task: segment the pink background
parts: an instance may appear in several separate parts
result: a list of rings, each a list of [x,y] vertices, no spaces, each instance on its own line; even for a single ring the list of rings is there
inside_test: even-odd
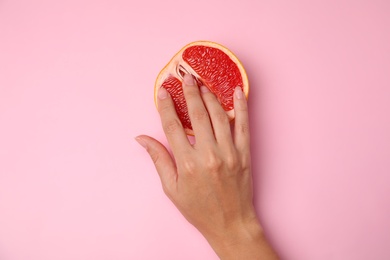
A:
[[[158,259],[181,260],[218,259],[199,233],[186,222],[162,192],[159,179],[147,154],[133,139],[138,134],[150,134],[166,143],[153,100],[154,81],[159,71],[181,46],[194,40],[207,39],[223,43],[238,55],[246,67],[251,84],[250,109],[255,187],[255,204],[270,241],[284,259],[316,260],[329,259],[390,259],[390,21],[390,2],[385,0],[291,1],[274,0],[264,1],[244,0],[234,1],[212,0],[186,1],[77,0],[57,1],[0,0],[0,260],[43,260]]]

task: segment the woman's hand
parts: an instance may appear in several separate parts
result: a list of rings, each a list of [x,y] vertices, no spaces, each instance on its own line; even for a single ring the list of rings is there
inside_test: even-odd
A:
[[[161,180],[164,191],[188,221],[196,227],[205,237],[221,259],[276,259],[276,256],[266,241],[256,215],[252,200],[253,196],[250,155],[250,143],[247,102],[241,88],[237,87],[234,94],[234,103],[235,117],[234,134],[232,134],[228,117],[215,96],[204,85],[199,89],[190,75],[184,76],[183,90],[196,140],[194,145],[190,144],[174,108],[173,102],[168,92],[163,87],[158,92],[158,108],[161,118],[163,128],[173,153],[174,160],[170,155],[165,147],[158,141],[148,136],[139,136],[135,139],[148,151],[154,163]]]

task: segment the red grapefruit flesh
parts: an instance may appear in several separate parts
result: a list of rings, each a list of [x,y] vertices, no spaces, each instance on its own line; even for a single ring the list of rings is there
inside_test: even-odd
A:
[[[221,45],[216,43],[205,41],[199,41],[188,44],[177,53],[158,75],[155,86],[155,103],[157,100],[157,93],[159,88],[164,87],[170,94],[174,102],[176,111],[183,126],[187,134],[193,135],[193,132],[182,87],[182,82],[184,74],[191,74],[195,79],[198,86],[205,85],[209,90],[215,94],[221,105],[226,112],[230,120],[234,120],[234,111],[233,96],[235,87],[241,87],[247,98],[248,96],[249,87],[246,73],[241,63],[233,53]]]

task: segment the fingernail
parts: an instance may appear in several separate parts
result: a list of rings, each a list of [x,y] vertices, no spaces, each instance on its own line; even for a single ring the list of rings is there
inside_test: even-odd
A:
[[[158,98],[160,99],[164,99],[168,97],[168,93],[166,89],[163,87],[161,87],[158,91]]]
[[[142,147],[147,148],[147,143],[141,138],[140,137],[136,137],[135,139]]]
[[[239,99],[242,99],[244,97],[243,92],[241,88],[242,87],[236,87],[235,90],[236,97]]]
[[[206,93],[210,91],[209,90],[207,87],[202,85],[200,88],[200,89],[202,93]]]
[[[193,75],[187,74],[185,74],[183,79],[184,79],[185,86],[186,85],[194,85],[194,80],[192,76]]]

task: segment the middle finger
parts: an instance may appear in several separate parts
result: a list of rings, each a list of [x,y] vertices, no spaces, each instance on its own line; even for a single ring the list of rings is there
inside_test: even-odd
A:
[[[188,111],[191,122],[196,140],[197,143],[210,142],[215,142],[213,131],[208,113],[206,108],[200,95],[199,89],[195,82],[193,78],[190,74],[185,74],[183,82],[183,92],[187,103]]]

